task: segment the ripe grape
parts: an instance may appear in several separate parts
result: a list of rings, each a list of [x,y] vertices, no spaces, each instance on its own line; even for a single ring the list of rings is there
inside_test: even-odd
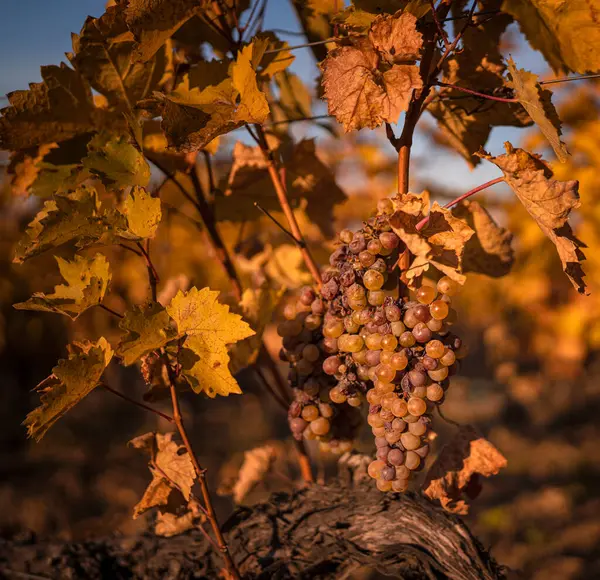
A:
[[[444,276],[438,281],[437,286],[438,291],[442,294],[449,296],[454,296],[458,292],[459,286],[455,281],[446,276]]]
[[[419,303],[427,305],[431,303],[435,298],[437,294],[436,289],[430,286],[421,286],[416,293],[416,298]]]
[[[365,287],[369,290],[379,290],[383,285],[385,280],[383,274],[376,270],[370,269],[365,272],[363,279],[363,283]]]
[[[430,306],[430,311],[432,317],[438,320],[443,320],[448,315],[449,309],[448,304],[441,300],[437,300],[432,302]]]

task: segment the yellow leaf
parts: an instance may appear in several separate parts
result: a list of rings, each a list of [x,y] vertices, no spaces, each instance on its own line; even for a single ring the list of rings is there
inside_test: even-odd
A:
[[[108,263],[104,255],[97,254],[92,258],[76,255],[72,262],[56,257],[60,272],[66,283],[56,286],[53,294],[36,293],[26,302],[14,304],[14,308],[21,310],[32,310],[54,312],[66,315],[74,320],[83,312],[89,308],[101,303],[106,292],[111,276]]]
[[[229,312],[229,307],[216,301],[219,293],[206,288],[200,290],[193,288],[187,292],[179,292],[172,300],[166,310],[177,325],[179,336],[186,336],[180,358],[183,373],[196,393],[204,392],[212,398],[218,394],[225,396],[231,393],[242,393],[229,368],[229,358],[227,346],[253,335],[254,331],[249,326],[239,315]]]
[[[27,427],[28,435],[39,441],[54,424],[58,420],[98,386],[102,375],[112,358],[113,351],[106,338],[102,337],[95,343],[87,341],[81,342],[73,342],[69,347],[69,355],[67,359],[61,359],[53,369],[53,373],[38,385],[36,389],[41,395],[41,405],[28,414],[23,424]]]
[[[155,234],[162,217],[160,198],[152,196],[147,190],[142,187],[134,186],[127,196],[123,204],[122,213],[126,219],[127,229],[117,228],[118,235],[126,239],[135,240],[139,240],[153,238]]]
[[[273,445],[266,445],[261,447],[257,447],[248,451],[244,452],[244,459],[239,471],[236,481],[232,489],[232,493],[235,503],[240,504],[252,489],[263,480],[272,467],[277,458],[281,454],[281,449]]]

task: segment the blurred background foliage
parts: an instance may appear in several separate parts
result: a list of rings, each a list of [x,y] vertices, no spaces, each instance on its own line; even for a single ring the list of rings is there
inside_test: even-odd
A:
[[[582,204],[573,223],[577,235],[589,246],[585,268],[591,296],[578,295],[564,275],[555,250],[516,198],[501,186],[475,198],[514,234],[515,264],[510,274],[497,280],[470,274],[457,302],[461,332],[472,349],[461,374],[453,383],[443,413],[455,422],[475,424],[508,458],[508,467],[485,485],[468,518],[473,530],[501,563],[522,571],[525,578],[552,579],[600,577],[600,359],[600,253],[600,86],[596,81],[562,84],[557,93],[565,140],[573,154],[565,164],[552,163],[557,180],[579,179]],[[131,510],[149,480],[144,462],[125,442],[146,431],[169,426],[99,389],[89,396],[38,445],[27,440],[21,422],[37,401],[29,390],[45,377],[71,339],[118,336],[117,321],[101,309],[91,309],[74,322],[52,314],[15,311],[11,304],[26,300],[34,291],[51,289],[58,281],[54,257],[45,254],[19,266],[12,263],[13,246],[38,208],[37,200],[24,195],[33,175],[26,166],[18,176],[3,176],[0,197],[0,471],[0,526],[7,535],[27,530],[64,538],[83,538],[116,531],[130,533],[145,526],[143,519],[131,521]],[[267,478],[242,500],[249,504],[266,498],[269,491],[290,488],[298,478],[285,413],[273,402],[257,374],[248,368],[237,377],[244,395],[213,399],[185,395],[185,416],[203,464],[208,468],[212,486],[220,489],[219,510],[225,516],[232,508],[230,492],[245,451],[268,444],[277,458]],[[308,128],[302,123],[273,126],[272,138],[285,146],[290,138],[317,137],[317,156],[332,172],[349,198],[331,205],[326,199],[303,201],[295,212],[318,262],[325,263],[334,243],[333,232],[356,227],[374,211],[377,200],[395,192],[396,159],[383,131],[342,135],[324,118]],[[216,143],[210,155],[200,155],[195,162],[205,189],[213,191],[219,229],[245,285],[256,286],[267,278],[292,290],[311,280],[298,251],[285,234],[251,205],[256,196],[269,196],[268,184],[231,184],[232,149],[243,132],[235,132]],[[191,201],[155,166],[150,187],[160,193],[165,215],[151,249],[161,280],[159,291],[168,293],[181,286],[211,286],[232,302],[230,283],[210,248]],[[470,189],[455,177],[444,184],[435,161],[447,158],[446,143],[429,117],[420,128],[421,145],[410,190],[430,189],[433,199],[443,203]],[[145,263],[136,255],[116,246],[103,248],[112,265],[113,281],[106,305],[120,311],[149,297]],[[295,102],[288,103],[287,119],[321,112],[313,76],[293,76]],[[158,136],[148,133],[144,142],[161,166],[166,166],[193,196],[183,160],[171,154]],[[112,366],[106,379],[113,387],[141,400],[146,389],[137,369]],[[520,145],[535,151],[546,151],[543,137],[533,128],[520,133]],[[310,448],[321,479],[332,475],[335,459]],[[272,321],[265,332],[266,347],[276,357],[280,344]],[[330,227],[319,227],[310,216],[315,211],[331,211]],[[438,420],[440,441],[450,437],[455,426]],[[503,40],[505,52],[521,42],[513,29]],[[225,195],[232,188],[236,199],[245,192],[249,199],[236,202],[234,215]],[[456,155],[453,161],[465,175],[466,162]],[[368,434],[358,448],[372,452]],[[3,155],[3,169],[8,168],[8,155]]]

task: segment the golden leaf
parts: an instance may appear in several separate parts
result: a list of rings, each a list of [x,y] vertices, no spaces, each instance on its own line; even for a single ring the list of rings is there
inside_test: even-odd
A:
[[[374,48],[387,60],[392,63],[412,62],[419,58],[423,42],[422,34],[416,29],[417,18],[409,13],[399,12],[394,15],[380,15],[372,22],[368,36]]]

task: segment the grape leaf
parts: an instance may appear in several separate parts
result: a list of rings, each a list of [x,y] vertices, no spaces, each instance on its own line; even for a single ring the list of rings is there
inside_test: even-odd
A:
[[[108,263],[104,255],[98,253],[92,258],[76,255],[73,261],[68,261],[56,256],[59,270],[66,283],[56,286],[53,294],[34,293],[32,297],[25,302],[14,304],[14,308],[21,310],[29,310],[53,312],[63,314],[74,320],[83,312],[89,308],[101,303],[105,295],[111,276]]]
[[[112,358],[113,354],[112,348],[105,338],[101,337],[96,343],[87,341],[79,342],[74,342],[68,346],[69,353],[68,358],[59,360],[58,365],[53,368],[53,373],[38,385],[35,390],[40,393],[41,405],[28,414],[23,424],[27,427],[29,437],[39,441],[54,424],[58,420],[98,386],[102,375]]]
[[[200,63],[184,76],[184,80],[168,95],[157,94],[162,121],[161,125],[167,136],[170,145],[183,150],[197,150],[204,147],[217,136],[227,133],[247,123],[263,123],[269,114],[269,106],[265,95],[258,87],[255,67],[253,63],[254,45],[246,45],[238,54],[236,61],[213,61],[209,63]]]
[[[427,224],[418,231],[416,227],[427,213],[428,195],[408,194],[397,195],[393,200],[395,212],[390,218],[390,225],[415,257],[406,272],[410,288],[415,287],[423,274],[431,265],[462,285],[465,281],[462,262],[466,243],[475,233],[466,221],[453,216],[450,210],[441,207],[435,201],[429,211]]]
[[[128,0],[125,12],[127,26],[134,36],[137,43],[136,50],[138,59],[146,61],[152,58],[165,42],[171,36],[188,20],[196,14],[203,12],[210,2],[206,0]]]
[[[474,272],[493,277],[500,277],[509,273],[514,262],[514,254],[512,246],[513,234],[508,230],[498,225],[487,211],[476,201],[466,200],[452,209],[452,214],[465,221],[476,232],[466,243],[462,263],[464,272]]]
[[[122,137],[112,138],[105,135],[97,135],[88,145],[89,153],[83,160],[83,167],[93,174],[97,176],[107,185],[122,188],[135,185],[147,186],[150,179],[150,169],[143,155],[134,146],[130,144]]]
[[[560,140],[561,130],[561,125],[558,114],[551,101],[552,92],[542,87],[539,83],[538,76],[523,69],[517,69],[513,59],[509,58],[508,67],[511,80],[506,82],[507,86],[515,91],[515,96],[523,106],[548,140],[561,163],[567,160],[568,152],[564,143]]]
[[[298,207],[303,199],[307,201],[305,210],[310,219],[317,225],[327,237],[333,234],[333,211],[335,206],[348,198],[337,184],[333,172],[317,157],[314,139],[300,141],[291,147],[282,147],[276,150],[275,155],[281,154],[286,171],[285,182],[288,195],[294,207]],[[215,215],[218,220],[243,221],[256,219],[259,215],[254,204],[258,202],[265,210],[280,211],[280,207],[267,167],[262,151],[257,147],[252,147],[237,141],[233,151],[233,162],[228,179],[221,182],[221,189],[225,192],[225,196],[215,198]]]
[[[29,90],[14,91],[7,95],[10,106],[0,110],[0,148],[15,151],[49,143],[64,141],[78,135],[97,131],[103,128],[114,128],[123,127],[124,123],[118,114],[94,105],[90,88],[84,79],[74,70],[61,63],[60,66],[41,66],[42,83],[31,83]]]
[[[346,132],[366,127],[373,128],[380,126],[383,122],[396,123],[401,112],[406,110],[413,91],[422,88],[422,82],[417,65],[394,65],[382,74],[377,70],[380,60],[377,53],[365,38],[354,41],[354,46],[341,46],[329,52],[327,57],[320,65],[323,72],[322,84],[324,89],[324,97],[327,101],[329,114],[333,114],[343,126]]]
[[[119,327],[127,333],[121,337],[116,350],[117,356],[121,357],[124,365],[129,366],[148,353],[164,346],[176,336],[176,332],[171,326],[171,320],[165,309],[159,303],[150,303],[141,307],[134,307],[126,312],[123,319],[119,322]]]
[[[565,2],[558,0],[504,0],[501,10],[510,14],[517,20],[523,32],[534,49],[539,50],[556,73],[573,71],[578,73],[595,72],[600,71],[600,28],[598,24],[598,6],[588,0],[572,0]]]
[[[585,258],[581,248],[586,246],[576,238],[567,220],[571,211],[580,205],[578,189],[580,183],[575,180],[563,182],[553,179],[553,173],[548,164],[542,161],[540,157],[505,142],[506,154],[494,157],[484,152],[478,153],[481,157],[497,165],[504,173],[506,181],[543,232],[555,245],[562,263],[564,272],[578,292],[586,294],[586,285],[583,279],[584,275],[581,263]]]
[[[164,537],[172,537],[183,533],[194,528],[195,526],[195,515],[193,511],[185,511],[183,514],[179,515],[167,512],[159,512],[157,515],[154,532],[156,535]]]
[[[251,327],[255,334],[233,345],[230,350],[231,362],[230,368],[234,374],[256,362],[262,345],[262,338],[267,325],[272,321],[276,309],[285,291],[283,288],[276,289],[265,285],[257,289],[249,288],[244,291],[238,310]]]
[[[251,336],[255,333],[239,315],[229,312],[229,307],[221,304],[217,301],[218,293],[207,288],[200,290],[194,288],[184,293],[180,291],[172,300],[166,310],[176,323],[179,336],[186,336],[181,355],[182,372],[196,393],[204,392],[212,398],[218,394],[226,396],[232,393],[241,393],[239,386],[229,371],[229,357],[226,344],[231,344]]]
[[[392,16],[388,15],[380,15],[372,22],[369,32],[369,39],[374,48],[389,62],[396,64],[415,61],[419,58],[423,42],[422,34],[416,28],[417,19],[412,14],[406,13]]]
[[[115,233],[120,237],[129,240],[135,240],[137,241],[154,237],[157,229],[162,217],[160,198],[152,196],[147,190],[142,187],[134,186],[130,191],[119,210],[119,218],[115,218]]]
[[[435,118],[441,131],[442,143],[456,150],[472,167],[480,163],[480,158],[473,154],[486,144],[493,126],[509,126],[524,127],[533,123],[527,112],[517,103],[496,102],[475,97],[455,89],[443,88],[439,94],[439,98],[433,101],[427,109]],[[497,14],[493,18],[483,19],[473,26],[468,27],[463,36],[463,48],[444,62],[443,82],[464,87],[476,87],[480,92],[502,96],[505,89],[504,75],[507,67],[500,50],[501,36],[513,18],[505,14]],[[489,10],[499,9],[500,0],[489,1]],[[455,34],[459,33],[463,22],[457,21],[455,25]]]
[[[82,248],[98,240],[106,230],[106,226],[100,214],[100,206],[96,192],[93,188],[81,187],[75,191],[67,194],[58,194],[51,200],[45,202],[44,206],[29,225],[24,237],[18,243],[15,250],[14,262],[20,263],[51,248],[56,247],[73,240],[77,240],[78,247]]]
[[[334,15],[331,22],[353,29],[358,32],[364,32],[368,31],[374,21],[377,17],[377,15],[363,10],[357,9],[353,6],[349,6],[342,11]]]
[[[233,499],[236,504],[241,504],[248,495],[266,476],[271,470],[277,458],[281,456],[282,452],[282,448],[272,444],[267,444],[244,452],[244,458],[235,483],[232,488]]]
[[[271,32],[264,32],[254,38],[253,42],[254,46],[253,51],[253,67],[261,78],[267,80],[289,67],[295,59],[290,50],[284,50],[289,46],[287,42],[279,40],[275,34]],[[264,52],[276,50],[280,52],[266,54]]]
[[[155,89],[165,72],[166,60],[165,49],[158,50],[151,58],[144,62],[135,61],[135,40],[132,32],[128,30],[125,17],[126,3],[121,3],[106,8],[106,12],[99,18],[88,17],[79,35],[72,34],[73,53],[68,55],[73,66],[90,84],[93,88],[106,97],[110,106],[119,111],[130,112],[138,101],[146,97]]]
[[[37,180],[41,169],[40,164],[51,149],[58,145],[51,143],[40,145],[40,146],[14,152],[10,158],[10,162],[7,169],[7,175],[10,176],[10,184],[11,190],[14,195],[23,195],[27,194],[30,188]]]
[[[484,438],[470,425],[460,427],[454,438],[443,447],[438,457],[429,470],[425,478],[423,485],[424,494],[433,500],[438,500],[446,511],[457,514],[467,514],[469,508],[468,499],[473,499],[476,494],[472,492],[478,483],[479,476],[489,477],[496,474],[508,464],[505,458],[494,445]]]
[[[140,501],[134,506],[133,515],[133,519],[136,519],[145,512],[155,507],[167,504],[170,495],[173,488],[164,477],[154,471],[152,480],[146,489]]]
[[[162,502],[166,491],[163,486],[159,486],[156,480],[160,477],[171,489],[178,489],[188,502],[191,497],[191,489],[196,478],[196,473],[190,457],[185,447],[173,441],[173,432],[163,434],[151,432],[132,439],[129,444],[147,454],[150,459],[150,469],[153,475],[153,479],[144,496],[148,500],[152,498]],[[143,505],[143,499],[134,509],[143,508],[147,509],[164,504]]]

